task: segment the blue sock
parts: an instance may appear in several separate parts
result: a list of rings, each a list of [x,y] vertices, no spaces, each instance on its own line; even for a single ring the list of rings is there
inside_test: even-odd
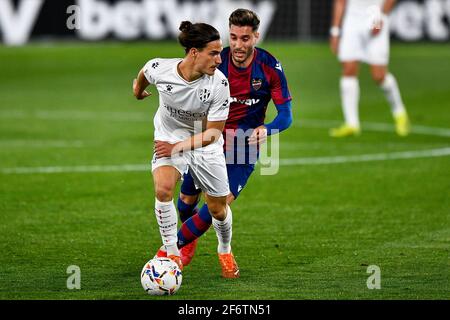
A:
[[[198,201],[191,205],[184,203],[179,197],[178,200],[177,206],[180,217],[181,222],[185,223],[184,222],[195,214],[198,210],[196,210],[196,207],[198,203]]]
[[[212,218],[209,212],[209,209],[205,203],[200,210],[191,217],[185,221],[181,227],[178,232],[178,247],[180,248],[190,243],[198,238],[208,230],[212,223]]]

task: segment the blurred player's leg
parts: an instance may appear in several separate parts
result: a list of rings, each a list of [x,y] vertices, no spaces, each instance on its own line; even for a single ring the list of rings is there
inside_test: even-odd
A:
[[[358,73],[358,62],[355,61],[351,62],[343,62],[343,75],[340,80],[340,90],[342,106],[345,122],[343,126],[329,130],[332,137],[343,137],[355,135],[359,135],[360,131],[359,114],[358,110],[360,91],[359,86],[359,82],[357,77]]]
[[[409,118],[406,112],[400,114],[398,114],[394,116],[395,123],[396,127],[396,131],[399,136],[407,136],[410,132],[410,123]]]
[[[379,34],[376,36],[371,37],[367,43],[367,61],[371,67],[372,78],[379,85],[390,105],[393,117],[395,121],[397,134],[401,136],[405,136],[409,134],[410,129],[408,116],[404,106],[396,79],[388,70],[390,45],[389,30],[389,19],[385,16],[383,19],[383,26]]]
[[[410,128],[408,116],[404,105],[401,96],[398,84],[395,78],[391,73],[387,72],[387,68],[384,66],[371,66],[372,71],[372,75],[374,79],[380,86],[391,107],[392,114],[396,124],[396,130],[397,134],[401,136],[405,136],[409,134]]]
[[[358,77],[354,76],[351,77],[345,76],[341,78],[340,85],[342,104],[345,118],[345,122],[349,127],[360,128],[358,107],[359,101],[359,96],[360,94]]]

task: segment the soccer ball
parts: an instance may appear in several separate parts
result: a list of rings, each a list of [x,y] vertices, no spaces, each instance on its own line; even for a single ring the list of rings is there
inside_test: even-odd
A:
[[[156,257],[147,262],[144,266],[141,273],[141,283],[145,291],[150,295],[172,295],[176,293],[180,287],[182,282],[182,273],[178,265],[173,260],[166,258]]]

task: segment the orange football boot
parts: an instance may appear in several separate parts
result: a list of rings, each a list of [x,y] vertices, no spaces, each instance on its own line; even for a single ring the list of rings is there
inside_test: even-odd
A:
[[[183,265],[184,266],[185,266],[189,265],[195,253],[196,248],[198,240],[199,239],[195,239],[195,240],[185,246],[180,249],[181,258]]]
[[[175,262],[179,267],[182,272],[183,269],[183,264],[181,260],[180,256],[173,255],[169,255],[168,258]]]
[[[157,252],[154,257],[155,258],[166,258],[167,256],[167,252],[161,248],[163,248],[162,246],[160,249],[159,248]]]
[[[239,272],[239,268],[235,260],[234,256],[232,252],[228,253],[218,253],[219,259],[220,264],[222,268],[222,277],[227,278],[239,278],[240,274]]]

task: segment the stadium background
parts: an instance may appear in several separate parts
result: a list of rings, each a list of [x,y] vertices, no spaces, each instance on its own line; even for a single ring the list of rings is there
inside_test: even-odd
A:
[[[126,1],[110,0],[63,0],[59,1],[41,0],[1,0],[0,5],[4,6],[0,18],[2,38],[5,44],[22,44],[31,39],[65,39],[95,40],[112,39],[127,40],[146,39],[157,40],[173,38],[177,32],[177,21],[182,15],[184,19],[205,21],[217,26],[226,26],[227,16],[232,9],[241,6],[247,6],[259,11],[263,18],[262,25],[264,36],[269,40],[322,40],[327,38],[332,8],[332,0],[266,0],[262,1],[172,0],[165,1],[153,0],[130,0]],[[448,0],[399,0],[391,16],[391,33],[395,39],[406,41],[421,41],[425,40],[442,42],[449,41],[450,4]],[[88,8],[80,12],[88,22],[84,28],[88,30],[67,29],[67,21],[74,9],[68,9],[72,5]],[[12,21],[14,13],[6,9],[6,3],[14,4],[16,10],[22,5],[26,37],[17,35],[23,30],[12,23],[8,29],[6,21]]]
[[[186,270],[181,290],[174,299],[447,299],[449,290],[448,273],[450,234],[449,223],[450,52],[449,38],[450,0],[399,1],[392,16],[392,38],[391,67],[397,78],[413,124],[413,133],[404,139],[395,136],[388,106],[378,88],[372,82],[365,66],[361,71],[361,114],[363,134],[357,139],[331,140],[326,131],[342,121],[338,91],[339,67],[326,42],[331,12],[331,0],[250,1],[132,1],[100,1],[0,0],[0,208],[0,299],[148,299],[139,284],[139,271],[158,246],[160,239],[152,211],[153,191],[148,165],[151,155],[152,118],[155,111],[155,97],[140,103],[131,96],[131,80],[150,56],[175,57],[183,53],[174,40],[178,18],[220,23],[221,30],[226,32],[228,9],[241,6],[253,8],[263,16],[264,40],[262,45],[282,61],[294,101],[294,125],[280,137],[280,170],[276,176],[254,175],[234,207],[234,251],[241,266],[242,278],[235,282],[220,280],[213,232],[209,231],[200,242],[197,256]],[[107,14],[94,18],[97,9],[83,10],[89,24],[77,30],[68,28],[68,6],[82,3],[107,7]],[[68,289],[69,267],[76,265],[81,269],[81,289]],[[381,290],[370,290],[367,285],[372,264],[381,269]],[[269,107],[268,120],[274,117],[274,107]],[[157,12],[157,20],[142,19]],[[16,13],[7,12],[12,2]]]

